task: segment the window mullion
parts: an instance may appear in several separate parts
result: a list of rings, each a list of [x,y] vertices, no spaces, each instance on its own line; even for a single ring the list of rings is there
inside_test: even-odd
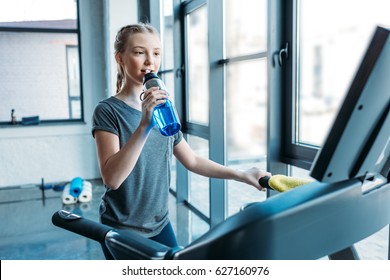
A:
[[[210,71],[209,88],[210,108],[213,108],[210,111],[210,141],[209,143],[210,159],[224,165],[226,162],[226,149],[225,112],[224,73],[224,67],[216,63],[223,58],[223,33],[223,0],[208,2],[209,55]],[[210,179],[210,213],[211,227],[224,220],[227,214],[226,199],[227,201],[226,186],[226,180]]]

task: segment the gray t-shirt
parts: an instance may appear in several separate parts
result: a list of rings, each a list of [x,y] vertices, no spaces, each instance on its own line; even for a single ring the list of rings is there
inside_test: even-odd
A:
[[[168,216],[168,198],[170,182],[170,176],[171,162],[173,151],[173,147],[181,141],[184,135],[179,131],[176,135],[168,137],[161,134],[156,126],[151,131],[135,166],[131,173],[118,189],[114,190],[107,187],[102,199],[99,211],[101,222],[117,228],[132,229],[146,237],[151,237],[157,235],[169,221]],[[115,97],[110,97],[98,103],[95,109],[92,120],[92,136],[96,130],[104,130],[119,136],[120,148],[123,147],[139,125],[142,115],[141,111],[135,109]]]

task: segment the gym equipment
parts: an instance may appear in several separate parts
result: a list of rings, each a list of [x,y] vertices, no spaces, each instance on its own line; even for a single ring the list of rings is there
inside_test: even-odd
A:
[[[80,203],[84,203],[89,202],[91,201],[93,196],[92,189],[92,184],[89,182],[84,180],[83,182],[83,186],[82,191],[81,190],[79,197],[78,195],[78,200]]]
[[[71,179],[69,191],[70,195],[76,198],[78,198],[83,189],[83,179],[79,177],[78,177]]]
[[[62,193],[62,201],[64,205],[68,205],[77,203],[78,202],[84,203],[86,202],[90,202],[92,199],[92,184],[89,182],[79,177],[75,177],[77,178],[74,178],[68,183],[65,186]]]
[[[265,201],[252,203],[216,226],[186,247],[170,248],[131,232],[109,227],[65,211],[57,211],[52,218],[53,224],[68,230],[105,244],[116,259],[306,259],[317,259],[327,255],[331,259],[354,259],[358,257],[354,249],[353,244],[371,235],[390,224],[390,80],[387,75],[390,71],[390,30],[378,26],[326,141],[317,155],[312,167],[310,175],[317,180],[271,197]]]
[[[66,184],[61,196],[63,204],[66,205],[73,204],[77,203],[78,199],[78,198],[71,194],[70,191],[70,184]]]

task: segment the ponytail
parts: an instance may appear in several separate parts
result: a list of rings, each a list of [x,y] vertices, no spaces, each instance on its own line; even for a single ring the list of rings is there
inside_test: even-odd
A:
[[[120,93],[119,92],[122,88],[122,87],[124,84],[124,80],[125,76],[124,74],[123,67],[119,64],[118,63],[117,68],[118,68],[117,73],[116,91],[116,93]]]

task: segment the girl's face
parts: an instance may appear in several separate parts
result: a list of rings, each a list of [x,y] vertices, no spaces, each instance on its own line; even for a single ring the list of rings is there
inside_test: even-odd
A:
[[[135,33],[137,34],[132,34],[128,41],[127,47],[124,53],[118,54],[116,58],[118,63],[122,65],[125,72],[126,78],[126,84],[131,83],[135,85],[142,85],[144,75],[149,72],[153,72],[157,73],[159,69],[161,61],[161,43],[158,35],[149,33]]]

